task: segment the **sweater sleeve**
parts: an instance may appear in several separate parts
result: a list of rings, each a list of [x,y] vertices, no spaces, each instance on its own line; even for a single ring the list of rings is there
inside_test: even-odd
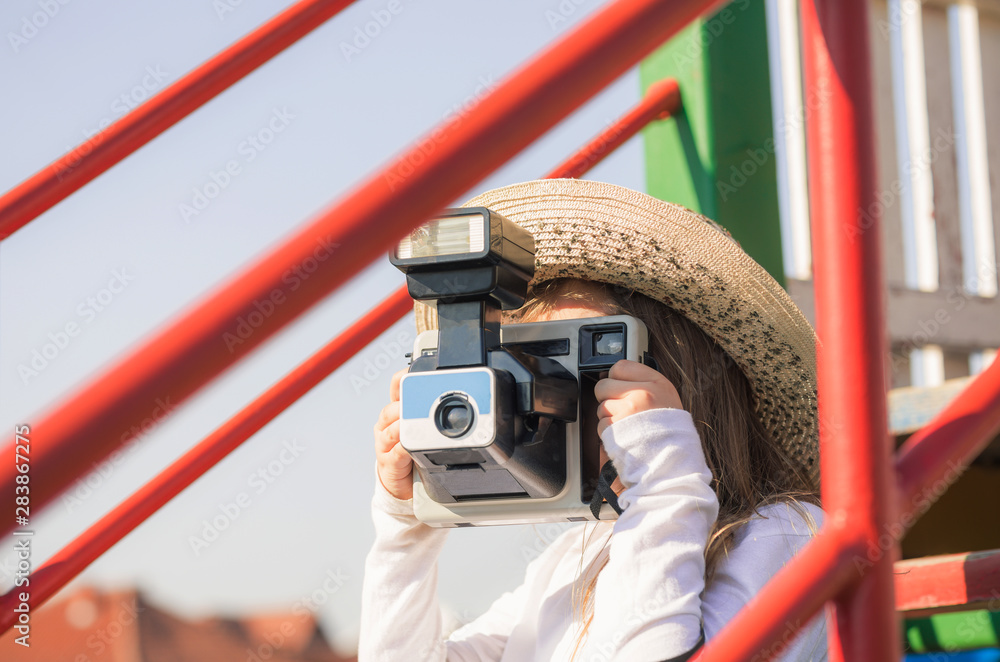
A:
[[[593,620],[589,629],[583,659],[646,661],[664,660],[691,650],[698,640],[701,624],[701,594],[704,588],[704,549],[718,513],[718,499],[711,486],[711,477],[690,412],[680,409],[655,409],[634,414],[611,425],[601,438],[625,488],[618,501],[624,510],[614,526],[607,564],[598,577],[595,590]]]
[[[371,504],[376,535],[374,544],[366,560],[362,597],[361,631],[359,645],[360,662],[429,661],[470,662],[500,659],[508,636],[523,606],[524,586],[501,596],[484,615],[459,630],[448,641],[444,638],[442,618],[437,595],[437,562],[449,529],[430,527],[420,522],[413,514],[412,500],[400,500],[390,495],[376,477],[376,493]]]

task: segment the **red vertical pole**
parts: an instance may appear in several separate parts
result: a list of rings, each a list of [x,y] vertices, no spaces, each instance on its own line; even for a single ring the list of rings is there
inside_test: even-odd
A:
[[[814,261],[817,329],[820,342],[817,353],[823,500],[830,525],[854,528],[868,543],[868,553],[856,559],[860,579],[835,600],[835,620],[830,626],[830,660],[883,661],[900,659],[898,624],[894,609],[892,566],[899,550],[894,537],[887,535],[892,491],[884,366],[886,351],[879,218],[875,194],[875,164],[868,29],[868,0],[804,0],[801,4],[806,98],[819,100],[806,116]]]

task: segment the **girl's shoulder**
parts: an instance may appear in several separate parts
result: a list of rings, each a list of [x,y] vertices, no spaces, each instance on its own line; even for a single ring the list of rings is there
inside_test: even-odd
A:
[[[756,514],[737,531],[727,557],[722,560],[723,565],[754,565],[763,570],[768,569],[775,571],[781,567],[815,535],[823,525],[825,514],[819,506],[807,502],[787,500],[758,507]]]
[[[738,530],[728,551],[720,560],[703,598],[703,614],[706,636],[712,638],[733,618],[740,608],[747,604],[794,555],[809,542],[823,524],[824,514],[821,508],[813,504],[796,501],[783,501],[758,507],[756,514]],[[790,643],[786,640],[786,649],[780,660],[825,660],[826,640],[825,621],[821,614],[811,620]]]
[[[824,522],[825,514],[821,507],[809,502],[788,499],[760,506],[745,526],[744,530],[751,530],[757,533],[767,533],[785,535],[797,537],[811,537],[816,534]]]

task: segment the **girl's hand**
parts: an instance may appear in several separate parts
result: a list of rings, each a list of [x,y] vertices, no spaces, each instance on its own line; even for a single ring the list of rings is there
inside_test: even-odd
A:
[[[382,484],[393,497],[404,501],[412,498],[412,476],[413,466],[412,459],[400,444],[399,424],[400,410],[400,380],[407,371],[403,369],[393,375],[390,387],[390,403],[383,408],[374,427],[374,433],[378,475]]]
[[[599,436],[612,424],[636,413],[653,409],[664,408],[683,409],[679,394],[673,384],[659,372],[648,366],[634,361],[620,360],[612,366],[606,378],[600,380],[595,387],[595,395],[599,403],[597,410]]]

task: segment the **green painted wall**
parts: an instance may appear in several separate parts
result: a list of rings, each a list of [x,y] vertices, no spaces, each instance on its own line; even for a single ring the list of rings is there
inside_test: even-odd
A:
[[[905,643],[911,651],[920,653],[934,651],[956,651],[1000,646],[1000,611],[973,610],[969,611],[936,614],[926,619],[907,620],[904,625]]]
[[[639,70],[644,91],[654,81],[671,76],[679,81],[684,109],[675,119],[650,125],[644,132],[646,155],[647,189],[651,195],[695,209],[725,226],[749,254],[770,272],[779,282],[784,283],[780,237],[764,0],[736,0],[714,15],[695,22],[644,61]]]

